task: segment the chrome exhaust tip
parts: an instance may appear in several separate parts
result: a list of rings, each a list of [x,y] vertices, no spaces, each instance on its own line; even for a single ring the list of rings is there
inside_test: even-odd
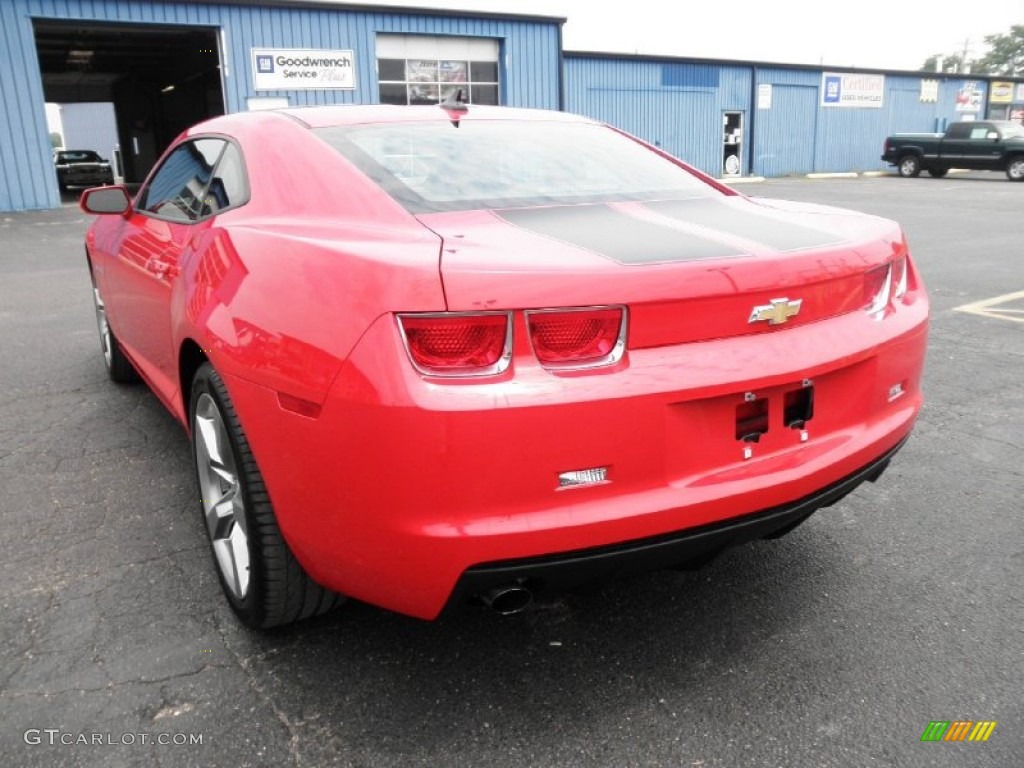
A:
[[[514,615],[524,610],[532,603],[533,595],[531,591],[518,584],[512,584],[495,587],[478,596],[486,606],[497,613],[503,615]]]

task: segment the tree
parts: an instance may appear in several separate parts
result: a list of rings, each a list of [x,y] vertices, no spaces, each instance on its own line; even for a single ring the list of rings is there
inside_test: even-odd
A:
[[[56,132],[50,132],[50,138],[51,144],[54,149],[61,147],[63,144],[63,140],[60,133]]]
[[[965,67],[963,66],[964,60],[962,54],[957,53],[943,55],[938,53],[927,58],[921,67],[921,71],[930,72],[961,73]],[[974,62],[969,62],[971,65],[971,71],[975,71],[973,66]],[[941,61],[941,69],[937,68]]]
[[[919,70],[923,72],[954,74],[987,74],[988,72],[981,59],[965,59],[963,53],[951,53],[946,55],[936,54],[928,57]]]
[[[1006,76],[1024,76],[1024,24],[1011,26],[1009,34],[1001,34],[989,35],[984,38],[986,44],[989,48],[988,52],[978,61],[979,67],[983,67],[985,73]]]

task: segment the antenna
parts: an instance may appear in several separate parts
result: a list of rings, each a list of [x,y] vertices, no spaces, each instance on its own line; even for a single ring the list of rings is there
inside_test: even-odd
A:
[[[462,88],[457,88],[443,101],[438,106],[447,112],[453,127],[459,128],[459,121],[462,115],[468,112],[468,107],[465,98],[465,90]]]
[[[438,105],[447,111],[467,112],[468,108],[465,96],[465,90],[462,88],[457,88],[443,101]]]

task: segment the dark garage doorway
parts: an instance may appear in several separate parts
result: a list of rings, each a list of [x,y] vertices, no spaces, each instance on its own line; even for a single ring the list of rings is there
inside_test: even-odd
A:
[[[113,102],[126,184],[140,184],[165,148],[183,130],[198,121],[225,113],[217,29],[171,25],[142,25],[35,19],[33,24],[46,102],[58,103]]]

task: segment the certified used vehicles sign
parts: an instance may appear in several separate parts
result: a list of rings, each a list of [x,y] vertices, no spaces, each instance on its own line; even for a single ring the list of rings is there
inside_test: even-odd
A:
[[[352,50],[276,49],[253,48],[251,52],[253,77],[255,90],[338,89],[355,89],[354,55]]]

